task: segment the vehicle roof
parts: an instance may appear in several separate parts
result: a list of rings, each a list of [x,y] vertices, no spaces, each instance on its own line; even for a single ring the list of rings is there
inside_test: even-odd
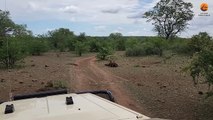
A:
[[[28,99],[15,101],[7,102],[0,104],[0,120],[72,120],[126,120],[141,120],[148,119],[150,118],[141,114],[124,107],[92,94],[88,93],[85,94],[72,94],[58,95],[39,98]],[[8,114],[4,114],[5,109],[6,105],[10,105],[11,104],[15,105],[14,106],[15,110],[13,113]],[[72,96],[74,103],[73,105],[67,105],[66,102],[66,97],[69,97]]]

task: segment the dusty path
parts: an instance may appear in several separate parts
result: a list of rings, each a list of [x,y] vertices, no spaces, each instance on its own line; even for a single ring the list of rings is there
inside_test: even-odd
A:
[[[136,102],[132,96],[127,93],[129,92],[125,90],[122,86],[122,82],[127,82],[127,80],[123,78],[113,75],[112,74],[107,72],[96,66],[95,61],[97,60],[96,59],[93,55],[93,57],[82,58],[82,59],[76,61],[76,64],[79,65],[75,67],[75,77],[74,86],[75,92],[81,91],[94,90],[110,90],[115,98],[117,103],[127,107],[128,108],[141,112],[143,111],[142,109]]]

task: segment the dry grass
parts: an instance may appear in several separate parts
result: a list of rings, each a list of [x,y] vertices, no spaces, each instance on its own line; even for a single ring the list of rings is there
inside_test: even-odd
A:
[[[125,83],[126,90],[127,88],[136,98],[141,104],[141,107],[147,107],[145,113],[152,117],[170,118],[176,120],[195,120],[193,119],[204,120],[202,119],[208,120],[213,119],[213,115],[212,114],[213,110],[213,106],[211,98],[207,100],[204,100],[204,96],[198,94],[199,91],[206,92],[207,90],[205,85],[193,86],[192,78],[186,73],[182,72],[182,70],[188,63],[191,58],[184,56],[175,55],[169,59],[164,62],[164,58],[161,58],[157,56],[139,57],[125,57],[122,52],[116,53],[120,58],[116,61],[120,66],[117,68],[113,68],[105,67],[104,64],[108,62],[104,61],[100,61],[96,64],[104,69],[113,73],[114,74],[127,79],[129,81]]]

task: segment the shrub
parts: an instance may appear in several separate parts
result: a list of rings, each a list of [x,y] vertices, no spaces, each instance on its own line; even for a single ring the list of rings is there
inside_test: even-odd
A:
[[[198,52],[202,51],[200,50],[207,48],[205,47],[209,47],[210,44],[211,46],[211,37],[207,34],[209,33],[204,32],[200,32],[198,35],[194,35],[191,39],[189,43],[189,47],[190,49],[193,53]]]
[[[136,46],[132,48],[127,48],[126,53],[125,51],[126,56],[144,56],[145,55],[145,51],[143,47],[142,49],[142,46]]]
[[[31,40],[29,47],[29,53],[32,55],[41,55],[43,53],[48,51],[48,46],[46,42],[42,40]]]
[[[25,55],[24,54],[22,51],[22,48],[20,44],[17,40],[13,39],[11,39],[7,38],[9,39],[8,42],[8,48],[7,46],[7,42],[5,41],[3,41],[3,43],[1,47],[0,48],[0,65],[1,63],[4,67],[8,67],[10,68],[14,67],[14,66],[17,62],[18,61],[24,58]]]
[[[207,93],[207,97],[209,97],[213,95],[213,91],[212,87],[213,83],[213,42],[211,41],[211,37],[206,33],[199,33],[199,34],[194,36],[190,42],[190,45],[194,53],[193,58],[190,64],[186,69],[187,70],[191,73],[190,74],[192,77],[195,85],[200,83],[204,83],[208,84],[209,88],[209,90]],[[205,79],[200,79],[198,78],[202,77]]]
[[[140,56],[153,55],[157,55],[162,56],[163,52],[163,51],[165,48],[166,44],[164,40],[161,40],[157,39],[155,40],[151,40],[147,41],[149,40],[143,42],[143,43],[132,48],[128,48],[126,51],[126,56]]]
[[[113,50],[109,45],[105,45],[101,47],[100,46],[99,51],[96,57],[101,60],[105,60],[108,55],[112,55],[113,54]]]
[[[88,51],[89,48],[88,47],[87,43],[82,41],[83,42],[79,41],[77,43],[76,41],[75,47],[75,51],[78,56],[82,56],[83,53]]]
[[[188,44],[189,41],[185,40],[179,40],[175,41],[170,44],[170,48],[168,49],[170,49],[174,52],[180,54],[191,54],[192,51],[191,50]]]
[[[130,38],[128,39],[127,40],[125,44],[125,47],[126,49],[135,47],[136,46],[140,44],[139,42],[140,41],[134,38]]]
[[[89,44],[90,50],[90,52],[98,52],[100,48],[101,44],[100,41],[96,40],[90,40]]]

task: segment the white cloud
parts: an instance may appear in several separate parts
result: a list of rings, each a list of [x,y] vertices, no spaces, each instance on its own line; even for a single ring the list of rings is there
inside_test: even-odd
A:
[[[68,13],[77,13],[79,10],[79,8],[73,5],[68,5],[70,6],[66,6],[62,8],[59,8],[59,12],[60,11]]]
[[[116,30],[113,31],[113,33],[123,33],[124,32],[124,28],[120,27],[117,27]]]
[[[107,27],[102,25],[98,25],[100,26],[96,26],[94,27],[95,31],[100,32],[105,32],[107,29]]]
[[[80,23],[82,22],[94,25],[94,29],[97,33],[97,31],[105,31],[106,26],[120,26],[125,25],[140,26],[147,29],[146,33],[140,30],[132,30],[128,33],[126,29],[119,29],[117,28],[113,31],[117,31],[124,32],[130,34],[137,34],[141,33],[148,34],[154,34],[152,30],[150,29],[154,27],[150,23],[146,23],[146,19],[141,18],[143,13],[151,9],[160,0],[149,0],[151,1],[143,0],[59,0],[61,1],[55,0],[7,0],[7,8],[11,13],[12,19],[16,21],[22,22],[37,21],[46,21],[50,20],[55,21],[64,21]],[[210,7],[208,12],[212,16],[206,17],[201,17],[197,15],[200,13],[200,4],[203,1],[191,0],[183,0],[185,1],[192,2],[194,6],[193,10],[195,13],[195,17],[190,23],[189,29],[182,33],[182,36],[190,36],[199,32],[200,31],[207,31],[213,35],[213,2],[212,0],[206,0]],[[4,9],[4,1],[2,0],[0,3],[0,9]]]

